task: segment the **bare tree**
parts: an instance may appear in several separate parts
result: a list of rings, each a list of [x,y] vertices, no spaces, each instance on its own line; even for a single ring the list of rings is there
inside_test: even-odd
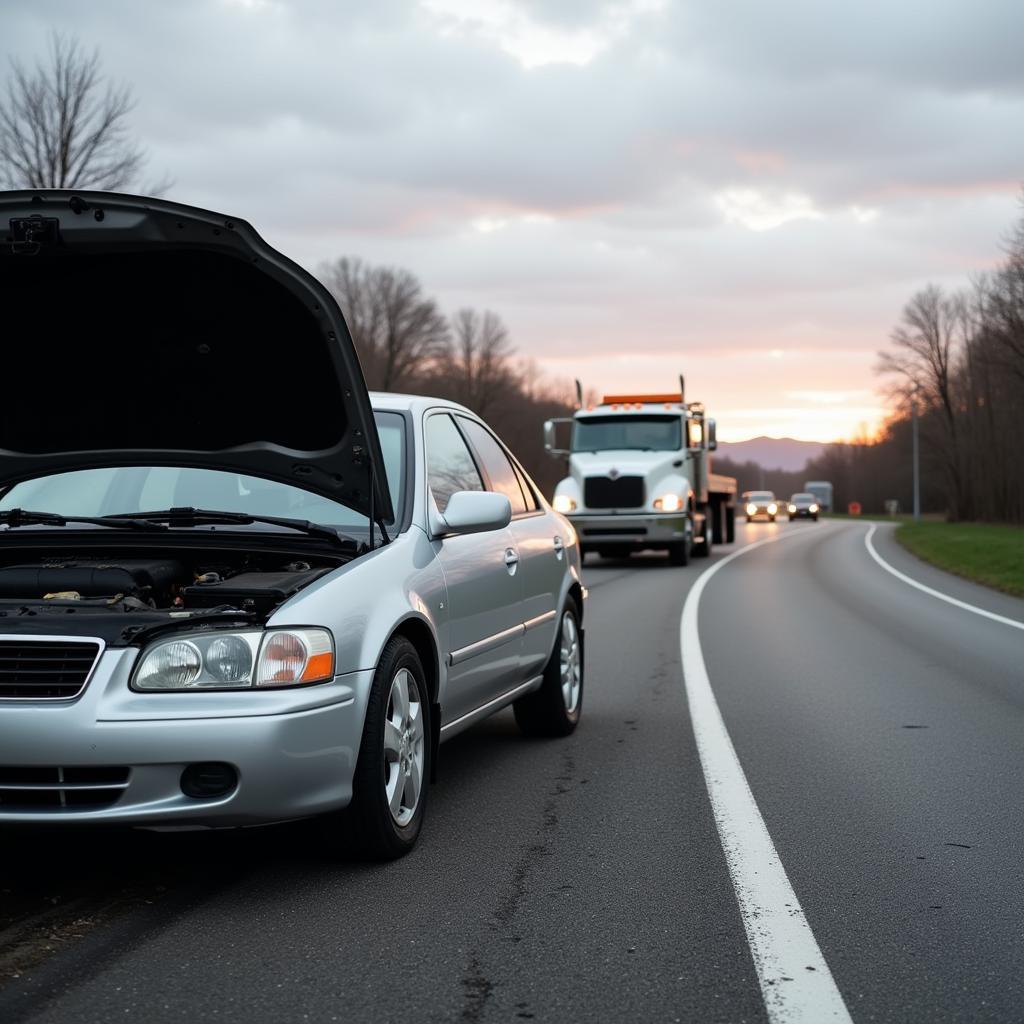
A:
[[[485,419],[500,395],[516,390],[519,382],[511,361],[513,350],[507,330],[498,315],[486,310],[482,315],[474,310],[465,308],[456,312],[452,319],[454,339],[454,387],[458,400]]]
[[[118,191],[136,181],[145,159],[143,151],[131,137],[127,121],[135,102],[128,86],[115,86],[103,80],[98,52],[84,53],[76,39],[52,34],[48,62],[39,61],[31,70],[12,60],[6,98],[0,102],[0,181],[8,188],[92,188]]]
[[[435,301],[424,295],[421,282],[408,271],[396,268],[372,267],[360,260],[346,257],[322,266],[320,272],[325,283],[338,300],[346,316],[369,386],[383,390],[405,389],[427,376],[450,350],[449,328]]]
[[[937,461],[941,463],[947,480],[948,510],[951,517],[958,519],[969,516],[964,485],[958,416],[959,361],[972,334],[972,323],[968,304],[962,295],[947,296],[938,286],[930,285],[914,295],[904,308],[901,322],[891,335],[896,351],[880,353],[877,371],[897,378],[892,391],[904,400],[904,409],[912,399],[922,403],[929,424],[936,423],[938,428],[933,435],[925,432]]]

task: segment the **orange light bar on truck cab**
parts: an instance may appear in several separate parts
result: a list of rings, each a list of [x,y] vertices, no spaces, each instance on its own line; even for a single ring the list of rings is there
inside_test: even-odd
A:
[[[603,405],[623,405],[627,407],[634,405],[649,404],[682,403],[682,394],[655,394],[653,395],[606,395],[603,399]]]

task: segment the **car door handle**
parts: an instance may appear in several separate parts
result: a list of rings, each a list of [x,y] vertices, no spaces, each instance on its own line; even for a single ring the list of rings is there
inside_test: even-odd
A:
[[[516,571],[519,561],[519,556],[515,549],[511,548],[506,548],[504,556],[504,560],[506,568],[510,575],[514,575]]]
[[[562,560],[564,549],[564,542],[560,536],[554,536],[553,544],[555,555],[558,560]]]

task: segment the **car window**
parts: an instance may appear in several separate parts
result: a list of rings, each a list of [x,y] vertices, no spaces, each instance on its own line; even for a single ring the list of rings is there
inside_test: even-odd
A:
[[[459,422],[482,461],[491,482],[491,490],[509,497],[513,515],[521,514],[527,511],[527,505],[516,473],[510,460],[499,443],[489,431],[477,422],[466,417],[460,416]]]
[[[16,484],[0,498],[0,510],[18,507],[66,515],[88,515],[129,514],[175,507],[188,507],[305,519],[332,526],[351,527],[366,525],[366,517],[339,503],[292,485],[226,471],[168,466],[145,466],[79,470],[50,475]],[[404,474],[405,423],[400,414],[378,411],[375,415],[394,509],[400,515]]]
[[[439,510],[443,513],[452,494],[461,491],[480,491],[484,489],[482,480],[465,441],[449,415],[439,414],[429,417],[426,424],[425,437],[428,485]]]
[[[528,511],[536,511],[540,507],[534,491],[529,481],[516,463],[513,462],[513,468],[519,481]]]

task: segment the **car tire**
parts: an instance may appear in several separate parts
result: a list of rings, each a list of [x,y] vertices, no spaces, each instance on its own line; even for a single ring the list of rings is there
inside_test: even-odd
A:
[[[431,701],[421,661],[413,645],[403,636],[397,636],[388,641],[379,660],[370,691],[349,806],[337,816],[338,838],[347,853],[360,859],[384,861],[395,859],[410,852],[418,839],[424,819],[431,768]]]
[[[793,522],[795,517],[791,515],[789,517],[789,522]]]
[[[775,523],[776,521],[776,516],[770,516],[770,522]]]
[[[554,649],[544,671],[541,688],[514,701],[513,710],[518,727],[526,736],[563,737],[573,733],[580,719],[584,685],[584,645],[577,604],[570,598],[563,609]]]

